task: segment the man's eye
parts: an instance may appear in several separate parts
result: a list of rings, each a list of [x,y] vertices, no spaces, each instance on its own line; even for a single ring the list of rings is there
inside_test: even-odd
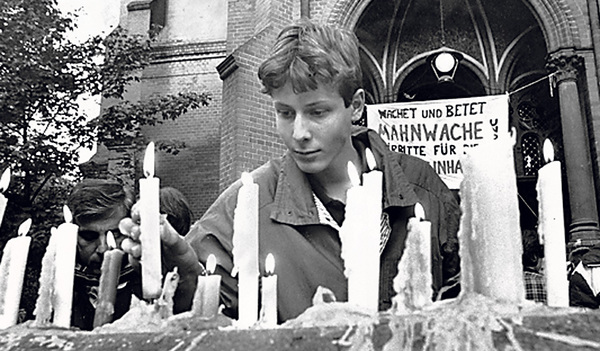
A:
[[[315,117],[320,117],[324,116],[327,112],[327,110],[323,109],[316,109],[311,111],[310,110],[310,114]]]
[[[277,115],[282,118],[289,118],[293,117],[293,112],[289,110],[277,110]]]
[[[78,233],[79,237],[87,241],[94,241],[98,239],[100,234],[96,231],[88,230],[79,230]]]

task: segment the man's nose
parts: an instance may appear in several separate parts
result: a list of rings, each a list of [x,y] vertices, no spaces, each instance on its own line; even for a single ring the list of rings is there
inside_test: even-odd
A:
[[[309,124],[309,120],[300,113],[295,116],[293,127],[293,133],[292,135],[294,139],[300,141],[309,139],[311,136]]]
[[[96,251],[101,254],[103,254],[106,250],[107,252],[108,247],[106,238],[106,234],[101,234],[98,239]]]

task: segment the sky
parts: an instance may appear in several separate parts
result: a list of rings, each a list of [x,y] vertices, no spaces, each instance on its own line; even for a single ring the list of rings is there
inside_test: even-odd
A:
[[[78,14],[77,22],[77,27],[71,35],[71,40],[83,42],[88,38],[95,35],[107,35],[118,24],[120,8],[120,0],[58,0],[58,7],[65,13],[70,12],[74,12]],[[100,110],[100,97],[86,97],[80,100],[80,105],[87,115],[92,118],[98,115]],[[86,162],[95,154],[96,150],[95,144],[91,149],[79,149],[80,163]]]
[[[106,34],[111,30],[111,26],[115,27],[118,23],[120,7],[120,0],[58,0],[58,5],[61,10],[65,12],[75,12],[79,14],[77,22],[78,27],[72,36],[79,40],[84,40],[92,35]]]

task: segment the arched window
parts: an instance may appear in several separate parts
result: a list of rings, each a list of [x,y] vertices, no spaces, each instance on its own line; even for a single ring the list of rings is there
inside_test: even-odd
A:
[[[541,167],[542,161],[541,145],[539,137],[536,133],[531,132],[524,135],[521,140],[522,159],[523,165],[523,171],[525,176],[536,176],[539,168]]]

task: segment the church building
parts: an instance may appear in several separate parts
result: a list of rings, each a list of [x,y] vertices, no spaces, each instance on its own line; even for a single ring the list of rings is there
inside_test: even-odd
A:
[[[514,157],[523,229],[534,229],[537,222],[536,180],[539,168],[543,165],[542,143],[549,138],[555,147],[555,157],[562,165],[565,228],[570,245],[589,245],[600,241],[597,198],[599,194],[599,163],[597,141],[600,137],[600,14],[597,0],[223,0],[121,0],[120,24],[134,33],[145,33],[153,23],[163,26],[155,44],[156,56],[151,65],[142,72],[141,81],[128,91],[127,99],[137,101],[156,94],[190,91],[207,92],[212,96],[209,106],[190,111],[175,121],[156,126],[144,126],[142,132],[146,140],[175,139],[184,141],[187,147],[176,156],[157,152],[155,173],[164,185],[174,186],[185,193],[198,219],[221,192],[245,171],[250,171],[271,158],[281,155],[284,149],[275,129],[275,115],[269,97],[262,93],[257,71],[279,31],[286,25],[303,16],[318,22],[351,29],[358,36],[368,104],[375,104],[461,98],[503,94],[509,94],[509,126],[516,131]],[[108,168],[112,166],[127,148],[126,144],[109,146]],[[133,155],[139,161],[144,155]]]

